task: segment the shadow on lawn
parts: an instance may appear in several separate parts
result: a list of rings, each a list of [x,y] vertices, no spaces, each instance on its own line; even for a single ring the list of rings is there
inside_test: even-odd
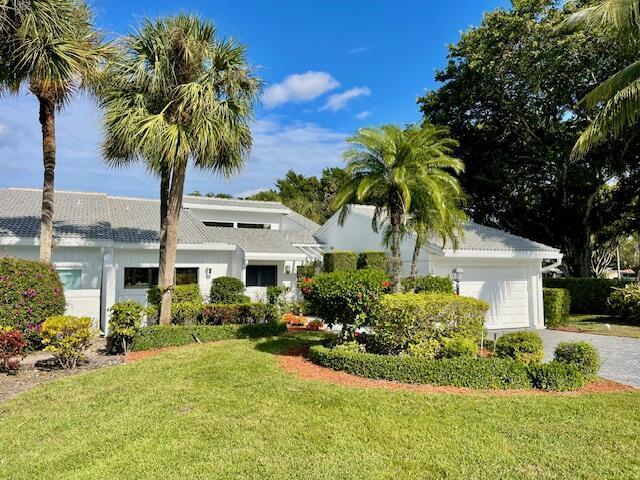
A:
[[[281,336],[267,339],[255,343],[255,348],[259,351],[277,355],[303,347],[307,347],[314,345],[321,344],[326,337],[326,335],[315,333],[303,332],[305,333],[288,333]]]

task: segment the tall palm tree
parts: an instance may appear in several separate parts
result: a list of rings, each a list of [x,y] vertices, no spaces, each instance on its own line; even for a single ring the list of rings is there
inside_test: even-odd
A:
[[[609,139],[619,138],[624,130],[637,124],[640,119],[640,60],[624,68],[603,82],[583,98],[579,104],[589,110],[595,110],[600,107],[590,124],[578,139],[572,152],[572,158],[582,158],[593,148]],[[603,29],[617,31],[622,41],[635,42],[637,49],[637,42],[640,38],[640,0],[604,0],[599,3],[582,9],[568,16],[566,26],[571,29]]]
[[[458,159],[438,153],[439,149],[449,151],[458,144],[454,139],[442,138],[434,146],[432,128],[428,123],[425,127],[411,126],[404,130],[394,125],[387,125],[377,128],[361,128],[356,135],[347,140],[351,147],[343,154],[347,163],[346,169],[349,179],[337,194],[334,200],[334,208],[340,209],[339,222],[343,224],[349,213],[351,203],[365,203],[375,206],[372,227],[377,232],[382,222],[388,222],[391,257],[390,263],[394,288],[397,292],[401,290],[400,271],[401,267],[400,242],[409,212],[415,195],[423,195],[428,191],[440,189],[445,185],[454,190],[459,189],[458,182],[453,173],[463,172],[463,163]]]
[[[98,77],[101,66],[109,50],[108,45],[103,44],[103,38],[92,25],[92,13],[86,4],[79,0],[0,0],[0,92],[18,93],[22,85],[26,85],[39,102],[39,121],[41,125],[44,171],[40,239],[40,260],[51,262],[53,231],[54,197],[54,185],[56,154],[56,137],[55,120],[56,114],[80,88],[91,85]]]
[[[139,31],[124,40],[122,58],[108,66],[100,95],[104,116],[105,138],[102,152],[108,163],[118,166],[142,160],[150,171],[161,178],[160,263],[162,297],[160,323],[170,324],[170,316],[177,242],[177,232],[187,167],[190,162],[197,168],[229,176],[241,170],[252,144],[249,123],[261,84],[251,72],[246,60],[244,47],[232,41],[218,39],[213,24],[193,16],[179,16],[144,21]]]

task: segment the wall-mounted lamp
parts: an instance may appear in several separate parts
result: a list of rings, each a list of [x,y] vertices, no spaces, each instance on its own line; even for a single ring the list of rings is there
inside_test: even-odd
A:
[[[291,265],[285,265],[285,274],[291,274],[292,269]]]
[[[211,267],[207,267],[205,270],[206,277],[207,279],[211,278],[212,274],[212,269]]]
[[[458,295],[460,295],[460,282],[461,282],[463,278],[464,270],[458,267],[457,267],[453,269],[452,274],[453,279],[455,283],[456,293]]]

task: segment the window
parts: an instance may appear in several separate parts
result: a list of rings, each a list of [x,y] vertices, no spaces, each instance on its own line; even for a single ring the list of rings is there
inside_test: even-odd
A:
[[[140,267],[124,268],[124,288],[146,288],[158,284],[158,273],[159,269],[155,267],[144,268]],[[198,284],[198,267],[180,267],[175,269],[175,275],[176,285]]]
[[[264,224],[244,223],[238,223],[238,228],[257,229],[271,229],[271,224]]]
[[[207,221],[203,222],[205,226],[214,227],[225,227],[232,228],[233,226],[233,222],[228,222],[210,221]]]
[[[246,269],[246,287],[257,286],[262,287],[275,286],[277,283],[277,267],[274,265],[249,265]]]
[[[65,290],[75,290],[82,289],[82,269],[61,269],[57,269],[61,281]]]

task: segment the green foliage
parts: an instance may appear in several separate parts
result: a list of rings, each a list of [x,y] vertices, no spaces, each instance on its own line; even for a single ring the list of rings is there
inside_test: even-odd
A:
[[[259,302],[253,303],[229,304],[213,304],[205,305],[202,311],[202,318],[201,323],[209,325],[246,324],[253,324],[262,323],[265,319],[267,311],[267,306]]]
[[[569,290],[561,288],[543,288],[544,317],[546,326],[551,327],[565,325],[569,320],[571,301],[571,297]]]
[[[402,280],[402,286],[404,291],[413,291],[416,293],[436,293],[453,294],[454,292],[452,279],[447,276],[442,276],[426,275],[428,276],[414,277],[407,277]]]
[[[250,301],[248,297],[244,295],[245,287],[241,280],[233,277],[219,277],[212,280],[209,299],[210,303],[226,303],[228,304],[243,303]]]
[[[321,346],[312,346],[309,351],[309,357],[313,362],[325,367],[369,378],[420,384],[443,385],[484,389],[523,389],[531,387],[531,382],[525,365],[508,359],[460,357],[434,360],[435,359],[406,356],[379,355],[352,351],[343,351],[337,348],[331,349]]]
[[[387,267],[387,263],[386,254],[384,251],[365,251],[358,254],[357,267],[359,269],[376,269],[386,271]]]
[[[610,312],[608,300],[615,288],[623,286],[629,282],[615,280],[595,278],[544,278],[543,282],[544,288],[562,288],[569,291],[571,300],[571,313],[605,314]]]
[[[442,351],[441,355],[443,358],[464,357],[475,357],[478,353],[478,345],[473,339],[461,336],[455,336],[451,337],[444,337],[442,340]]]
[[[563,342],[559,343],[554,352],[554,359],[559,362],[571,364],[577,367],[584,377],[588,379],[596,377],[601,365],[600,355],[597,349],[592,345],[585,341],[579,341],[575,342]]]
[[[460,182],[469,197],[469,209],[475,222],[508,230],[512,233],[560,248],[565,254],[565,262],[573,275],[588,276],[593,235],[617,220],[622,213],[637,207],[628,202],[618,202],[619,209],[591,200],[613,175],[624,179],[625,165],[638,165],[625,159],[626,152],[638,150],[638,141],[633,130],[620,142],[609,142],[581,161],[571,161],[570,153],[580,133],[592,118],[593,113],[576,106],[576,101],[600,82],[637,59],[637,50],[621,48],[615,38],[592,31],[568,32],[561,27],[566,18],[565,6],[572,3],[591,4],[595,2],[570,2],[526,0],[485,13],[479,26],[468,29],[449,49],[448,61],[435,77],[439,87],[418,100],[426,121],[450,127],[452,135],[460,141],[460,148],[455,152],[464,160],[466,171]],[[615,3],[636,7],[636,1]],[[431,85],[433,78],[424,80]]]
[[[204,306],[202,302],[189,301],[172,303],[171,308],[171,323],[178,325],[192,325],[200,323]]]
[[[624,288],[613,288],[609,301],[610,303],[612,312],[617,315],[626,322],[636,325],[640,325],[640,284],[634,283],[626,285]]]
[[[194,302],[202,304],[202,296],[199,288],[197,284],[192,284],[190,285],[177,285],[173,287],[172,301],[177,303],[184,302]],[[152,286],[147,291],[147,300],[148,304],[159,308],[162,300],[162,290],[157,286]]]
[[[588,382],[585,377],[575,365],[556,361],[553,361],[547,364],[530,364],[526,366],[529,373],[533,387],[538,389],[550,391],[568,391],[575,390],[584,386]]]
[[[299,280],[305,278],[310,278],[314,276],[322,271],[322,267],[315,264],[309,264],[307,265],[299,265],[296,270],[297,279]]]
[[[313,278],[303,289],[304,297],[310,304],[315,314],[322,318],[325,323],[332,325],[338,323],[343,324],[343,337],[350,339],[356,327],[366,324],[373,308],[378,302],[384,292],[387,276],[383,271],[366,269],[353,271],[341,271],[320,274]]]
[[[309,305],[307,301],[293,301],[295,302],[290,302],[286,304],[285,309],[285,313],[292,313],[299,316],[302,315],[307,315],[309,310]]]
[[[111,315],[109,322],[109,349],[111,353],[118,353],[127,354],[133,339],[136,334],[141,327],[143,318],[146,313],[145,307],[134,301],[130,300],[114,304],[110,309]]]
[[[142,351],[189,344],[192,343],[245,338],[260,338],[280,335],[286,332],[286,325],[282,323],[263,323],[252,325],[162,325],[143,327],[133,339],[132,351]]]
[[[13,327],[7,326],[0,326],[0,369],[11,373],[17,371],[24,354],[27,344],[23,335],[22,332]]]
[[[332,251],[324,254],[323,261],[323,272],[328,273],[339,271],[345,271],[356,270],[356,254],[351,251]]]
[[[463,338],[471,340],[475,352],[482,334],[484,321],[489,305],[481,300],[449,294],[426,294],[404,293],[383,296],[374,309],[371,319],[371,325],[374,331],[373,348],[379,353],[395,355],[405,352],[413,355],[439,357],[443,355],[443,343],[446,338]],[[450,354],[456,347],[452,344]]]
[[[290,291],[290,287],[280,286],[271,286],[267,288],[267,312],[266,317],[268,322],[278,322],[282,321],[282,317],[285,312],[287,302],[285,296]]]
[[[517,332],[507,333],[499,337],[495,344],[495,353],[498,358],[509,358],[525,364],[536,364],[542,361],[544,353],[542,339],[538,333],[527,331],[519,331]]]
[[[30,325],[39,325],[48,317],[63,314],[65,309],[65,299],[63,291],[63,286],[55,269],[52,265],[36,261],[8,257],[0,258],[0,326],[14,326],[21,330],[25,330]]]
[[[88,346],[92,335],[91,326],[91,319],[86,317],[63,316],[57,316],[49,317],[42,325],[42,337],[45,350],[52,354],[59,362],[62,367],[68,369],[75,368],[79,359],[82,358],[84,352]]]

